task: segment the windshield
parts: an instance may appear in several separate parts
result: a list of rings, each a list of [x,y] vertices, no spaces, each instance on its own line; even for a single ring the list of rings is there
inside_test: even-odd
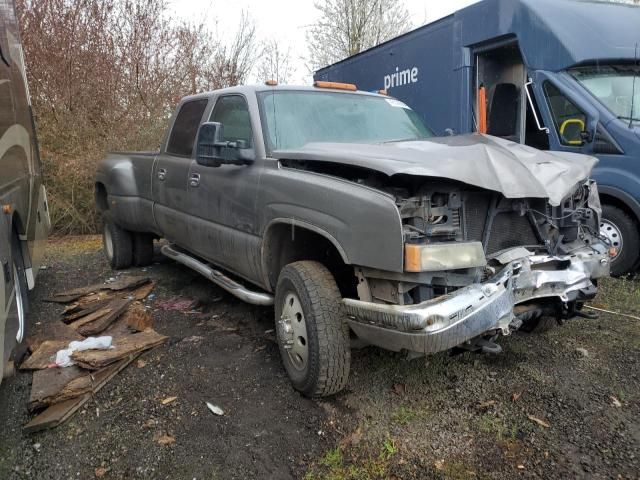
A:
[[[631,65],[614,65],[612,66],[602,66],[578,69],[572,72],[573,76],[617,117],[628,122],[640,122],[640,67]]]
[[[434,136],[417,114],[403,103],[394,99],[375,96],[319,91],[278,90],[257,93],[264,124],[264,134],[269,151],[300,148],[312,142],[355,143],[378,143],[391,141],[420,139]]]

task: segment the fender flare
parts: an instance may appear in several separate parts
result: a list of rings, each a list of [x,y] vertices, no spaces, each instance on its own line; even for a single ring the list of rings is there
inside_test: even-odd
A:
[[[615,187],[603,185],[598,184],[598,191],[601,196],[604,194],[605,195],[612,197],[621,202],[629,208],[637,220],[640,220],[640,203],[635,198],[625,191]]]
[[[351,264],[347,253],[335,237],[321,228],[308,222],[292,218],[274,218],[267,223],[262,236],[262,240],[260,248],[260,259],[263,277],[263,281],[266,285],[270,285],[267,258],[267,254],[266,250],[269,236],[269,232],[271,228],[277,225],[289,225],[293,228],[298,227],[311,231],[325,238],[335,247],[346,266]]]

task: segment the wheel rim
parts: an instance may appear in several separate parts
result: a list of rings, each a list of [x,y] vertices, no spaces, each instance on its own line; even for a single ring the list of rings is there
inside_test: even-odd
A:
[[[13,268],[13,272],[15,288],[16,304],[17,313],[18,321],[18,330],[16,334],[16,339],[18,343],[22,342],[24,336],[25,326],[25,315],[23,299],[22,285],[19,278],[19,271],[16,265],[14,263]]]
[[[111,230],[108,225],[104,225],[103,242],[106,255],[109,261],[113,258],[113,241],[112,237]]]
[[[601,235],[605,237],[608,241],[610,246],[616,248],[616,255],[612,258],[614,259],[619,256],[622,252],[623,248],[623,238],[620,229],[614,223],[607,219],[603,219],[600,224],[600,231]]]
[[[285,297],[283,304],[281,317],[278,323],[278,333],[281,344],[288,356],[293,367],[297,370],[301,371],[306,368],[308,360],[308,341],[305,317],[300,300],[295,293],[289,292]]]

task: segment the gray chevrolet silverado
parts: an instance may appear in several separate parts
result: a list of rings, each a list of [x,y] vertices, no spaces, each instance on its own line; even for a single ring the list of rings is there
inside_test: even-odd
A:
[[[608,275],[610,247],[598,234],[600,207],[596,184],[588,179],[596,159],[575,154],[545,152],[482,134],[434,138],[419,116],[403,103],[383,95],[355,91],[354,86],[317,82],[314,87],[263,86],[231,88],[184,98],[175,111],[159,153],[112,153],[98,166],[95,199],[104,219],[104,252],[114,269],[150,263],[154,238],[166,238],[161,253],[197,271],[242,300],[259,305],[274,305],[277,337],[284,366],[295,388],[308,396],[332,395],[345,387],[349,373],[351,340],[416,356],[447,350],[499,352],[495,339],[519,329],[531,330],[550,320],[560,322],[576,315],[583,302],[595,296],[597,279]]]

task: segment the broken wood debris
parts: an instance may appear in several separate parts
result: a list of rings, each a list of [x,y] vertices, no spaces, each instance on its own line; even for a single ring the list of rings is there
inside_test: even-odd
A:
[[[59,425],[68,419],[110,380],[130,363],[138,355],[131,355],[117,363],[94,374],[90,375],[92,384],[90,392],[77,397],[54,404],[33,419],[24,427],[24,432],[30,433],[54,427]]]
[[[146,331],[125,336],[113,339],[113,348],[106,350],[86,350],[73,352],[71,358],[81,367],[92,370],[98,369],[115,362],[128,355],[141,352],[159,345],[168,340],[168,337],[151,330]]]
[[[79,299],[82,297],[99,292],[103,290],[117,291],[126,290],[131,290],[151,282],[150,278],[146,277],[123,276],[110,283],[97,284],[57,293],[44,301],[59,303],[68,303]]]
[[[42,342],[37,349],[33,352],[29,358],[20,365],[20,370],[36,370],[45,369],[51,366],[55,361],[55,356],[58,351],[67,347],[70,342],[66,340],[48,340]]]
[[[71,290],[54,294],[48,301],[67,304],[62,315],[62,322],[54,324],[48,333],[50,338],[37,337],[27,341],[32,355],[19,367],[23,370],[34,370],[32,388],[28,404],[30,412],[45,409],[23,428],[28,433],[54,427],[64,422],[93,397],[96,392],[144,351],[164,343],[169,338],[154,331],[152,314],[141,303],[151,292],[156,284],[146,277],[122,276],[112,281]],[[59,350],[66,349],[72,340],[82,340],[86,337],[106,332],[113,337],[113,348],[105,350],[88,350],[74,352],[73,359],[77,364],[66,368],[54,368],[56,355]]]
[[[84,336],[89,336],[97,334],[104,330],[123,314],[132,302],[131,300],[123,299],[115,299],[110,303],[108,307],[105,307],[106,313],[91,322],[86,322],[77,328],[77,331]]]

